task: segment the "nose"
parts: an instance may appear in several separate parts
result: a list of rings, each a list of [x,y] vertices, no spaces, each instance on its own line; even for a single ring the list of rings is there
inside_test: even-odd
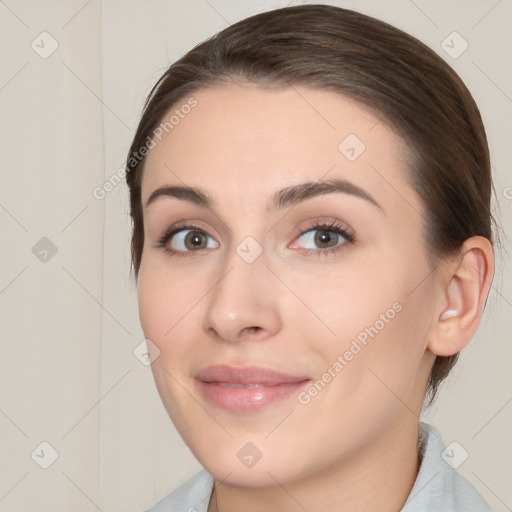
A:
[[[214,337],[217,341],[234,342],[263,340],[272,336],[281,329],[281,317],[279,312],[278,301],[279,292],[278,288],[279,282],[267,267],[263,255],[250,264],[245,261],[233,250],[233,254],[223,268],[223,273],[218,277],[212,290],[207,296],[207,306],[203,321],[203,327],[209,335]]]

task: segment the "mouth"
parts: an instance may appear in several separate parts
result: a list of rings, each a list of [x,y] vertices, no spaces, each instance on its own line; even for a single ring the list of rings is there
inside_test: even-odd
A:
[[[238,367],[223,365],[207,367],[196,375],[196,381],[204,398],[214,405],[223,409],[235,412],[255,412],[270,404],[288,399],[311,381],[311,377],[296,375],[290,375],[257,366],[245,367]]]

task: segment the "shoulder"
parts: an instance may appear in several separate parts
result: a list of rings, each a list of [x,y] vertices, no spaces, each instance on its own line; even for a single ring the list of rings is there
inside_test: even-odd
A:
[[[490,507],[472,484],[454,469],[449,460],[456,456],[454,447],[447,450],[438,430],[431,425],[421,422],[419,426],[420,444],[420,451],[422,455],[422,460],[417,478],[402,512],[421,512],[435,510],[442,510],[446,512],[493,512]]]
[[[213,487],[214,479],[207,471],[203,469],[191,477],[186,481],[167,495],[146,512],[172,512],[176,511],[185,512],[206,512]]]

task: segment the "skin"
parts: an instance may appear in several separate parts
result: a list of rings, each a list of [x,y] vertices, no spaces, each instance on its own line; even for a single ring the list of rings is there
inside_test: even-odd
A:
[[[300,87],[269,91],[253,85],[231,84],[196,91],[197,106],[148,153],[142,183],[143,206],[153,191],[164,185],[186,185],[201,188],[215,200],[216,206],[207,209],[177,198],[161,197],[143,209],[145,240],[138,281],[139,316],[145,336],[158,346],[161,355],[151,364],[156,386],[169,415],[187,446],[216,480],[216,491],[208,510],[232,511],[321,511],[400,510],[412,489],[418,469],[417,435],[419,416],[428,378],[436,354],[451,355],[464,347],[476,332],[493,274],[492,248],[487,240],[476,236],[465,242],[462,256],[443,259],[434,270],[429,265],[423,233],[424,206],[408,182],[407,151],[402,139],[368,110],[337,93]],[[357,335],[398,302],[402,308],[306,406],[294,395],[251,414],[226,411],[205,400],[193,379],[198,370],[212,364],[257,365],[318,380],[349,347]],[[294,183],[346,178],[370,194],[382,207],[345,192],[312,197],[294,206],[268,213],[267,205],[275,191]],[[197,252],[174,239],[167,246],[190,251],[183,256],[170,255],[156,245],[165,230],[176,223],[192,223],[200,227],[209,246]],[[335,219],[355,236],[355,244],[338,238],[339,251],[325,254],[312,239],[299,234],[315,222]],[[367,149],[352,163],[337,148],[348,134],[356,134]],[[256,239],[264,252],[249,264],[235,250],[248,235]],[[249,441],[263,454],[252,468],[244,467],[236,453]],[[440,315],[449,308],[458,311],[455,317],[443,320]]]

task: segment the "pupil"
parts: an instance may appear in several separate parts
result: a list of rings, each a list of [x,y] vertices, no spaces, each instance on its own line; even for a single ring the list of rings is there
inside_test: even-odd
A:
[[[327,244],[332,240],[330,239],[334,240],[334,236],[332,238],[328,231],[320,231],[316,241],[319,245],[323,244]]]
[[[201,238],[201,234],[197,231],[191,231],[187,237],[194,247],[200,247],[202,244]]]

